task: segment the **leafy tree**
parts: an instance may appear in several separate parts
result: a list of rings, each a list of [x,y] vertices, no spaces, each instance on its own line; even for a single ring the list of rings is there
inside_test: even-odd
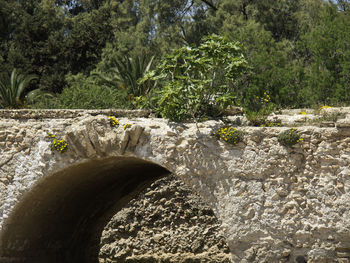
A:
[[[36,79],[36,75],[27,75],[19,74],[16,69],[13,69],[11,76],[8,78],[4,77],[0,82],[0,103],[3,108],[20,108],[24,106],[23,98],[25,89],[27,88],[29,84],[32,80]]]
[[[311,30],[314,26],[318,24],[322,17],[324,13],[325,8],[330,4],[325,1],[321,0],[302,0],[300,3],[301,5],[298,12],[296,14],[296,18],[297,16],[299,26],[299,30],[298,34],[299,38],[303,35]]]
[[[38,83],[32,82],[31,89],[39,87],[44,90],[55,92],[60,92],[66,84],[65,75],[69,72],[76,73],[80,72],[87,73],[91,71],[100,59],[101,52],[105,45],[107,40],[109,40],[114,36],[111,32],[112,28],[109,23],[111,11],[107,5],[102,5],[100,9],[80,13],[72,17],[66,14],[63,7],[58,5],[54,0],[45,0],[41,1],[21,1],[15,5],[14,3],[9,4],[10,9],[7,11],[7,17],[11,18],[15,25],[13,30],[7,32],[7,43],[3,42],[4,47],[3,56],[6,65],[5,70],[14,67],[20,68],[24,72],[34,72],[38,77]],[[17,12],[19,18],[16,19]],[[15,15],[9,15],[14,12]]]
[[[154,89],[156,105],[156,109],[162,116],[175,121],[183,121],[191,118],[196,119],[206,116],[214,117],[234,103],[236,98],[232,84],[239,75],[243,72],[246,67],[246,61],[242,54],[242,50],[238,42],[229,42],[224,38],[216,35],[212,35],[205,38],[199,47],[186,46],[175,50],[164,58],[155,71],[150,72],[141,81],[141,83],[150,80],[156,81],[160,84],[158,89]]]
[[[20,5],[16,2],[4,1],[6,0],[0,0],[0,63],[0,72],[6,72],[10,74],[14,66],[8,63],[8,56],[11,48],[13,50],[13,36],[17,25],[22,16]]]
[[[64,45],[62,49],[62,56],[68,63],[69,67],[68,69],[71,73],[76,74],[80,72],[86,74],[90,72],[100,60],[102,51],[105,46],[107,41],[111,41],[113,39],[112,32],[112,27],[110,24],[111,12],[109,9],[108,5],[104,5],[100,9],[92,11],[88,13],[82,13],[72,18],[66,18],[65,20]]]
[[[304,55],[306,64],[305,69],[306,77],[304,87],[301,94],[305,97],[308,104],[314,104],[319,102],[323,104],[346,102],[350,102],[350,75],[349,71],[350,65],[350,22],[349,15],[345,12],[339,13],[336,6],[329,6],[324,11],[322,18],[317,25],[314,25],[310,31],[303,36],[300,45],[301,51]]]
[[[103,52],[101,61],[97,65],[95,69],[90,72],[88,77],[86,77],[80,73],[75,75],[69,74],[67,78],[69,86],[65,89],[73,88],[77,91],[79,85],[87,87],[103,87],[104,90],[111,90],[113,94],[121,93],[117,96],[123,95],[121,96],[127,99],[127,103],[124,102],[120,105],[124,108],[131,107],[131,103],[134,99],[135,96],[139,96],[147,94],[149,91],[149,87],[145,84],[139,85],[138,80],[144,76],[153,66],[154,56],[150,57],[146,55],[131,57],[119,55],[118,51],[111,45],[109,43]]]
[[[337,4],[338,8],[338,10],[342,11],[346,11],[350,10],[350,1],[348,0],[335,0],[337,1],[332,1],[335,2]]]
[[[55,4],[63,8],[67,14],[72,15],[70,16],[75,16],[81,13],[90,12],[98,9],[107,1],[103,0],[73,0],[75,1],[69,0],[55,0]]]
[[[200,47],[202,38],[213,33],[225,36],[229,40],[238,40],[245,48],[243,52],[250,67],[245,73],[235,77],[228,86],[232,93],[251,109],[259,110],[259,100],[255,97],[262,97],[265,92],[271,96],[272,103],[286,107],[310,106],[316,103],[348,103],[350,98],[349,53],[349,0],[330,1],[318,0],[193,0],[126,0],[120,1],[98,0],[0,0],[0,73],[10,73],[14,67],[19,69],[25,74],[34,73],[39,77],[27,86],[27,91],[34,90],[39,87],[33,94],[37,94],[36,104],[40,101],[55,101],[61,96],[43,92],[48,91],[58,94],[71,88],[74,94],[80,90],[77,83],[83,85],[87,95],[93,86],[103,86],[103,90],[111,90],[129,95],[127,107],[130,107],[130,99],[134,96],[145,95],[159,108],[159,95],[163,87],[167,88],[165,78],[155,80],[150,78],[140,86],[136,84],[138,78],[143,76],[150,58],[155,57],[152,63],[157,64],[161,57],[184,46],[193,47],[193,51]],[[219,102],[231,104],[231,99],[220,99],[207,105],[213,111],[220,112]],[[218,71],[213,83],[225,83],[226,77]],[[200,105],[196,114],[201,115],[204,110]],[[181,58],[191,55],[181,50]],[[72,75],[79,76],[79,81],[72,81]],[[195,79],[199,79],[194,71],[189,75]],[[203,90],[211,85],[203,82]],[[31,96],[27,96],[27,102],[31,101]],[[148,93],[155,86],[154,92]]]
[[[195,43],[198,44],[202,37],[212,32],[210,30],[211,26],[205,22],[206,17],[209,12],[207,3],[200,1],[176,0],[165,0],[161,1],[155,0],[126,0],[116,4],[111,4],[112,14],[111,25],[113,26],[115,35],[115,41],[111,43],[114,49],[118,51],[118,55],[125,55],[131,57],[141,56],[144,54],[151,56],[155,55],[159,57],[164,54],[175,48]]]
[[[266,0],[262,1],[256,1],[256,4],[258,12],[256,14],[256,21],[261,23],[267,30],[271,32],[273,37],[277,40],[288,39],[295,39],[298,35],[298,20],[296,15],[299,10],[301,6],[301,0],[295,0],[291,1],[285,0]]]
[[[28,2],[25,1],[21,2],[22,9],[20,14],[22,19],[16,24],[16,29],[13,33],[13,38],[11,47],[9,51],[7,60],[9,64],[20,69],[25,73],[32,72],[39,76],[39,82],[43,76],[48,76],[52,71],[53,68],[55,73],[62,71],[59,63],[57,63],[57,46],[60,42],[55,42],[57,36],[58,36],[63,24],[62,17],[60,17],[59,11],[53,7],[48,5],[47,0],[40,3],[37,1]],[[54,89],[57,85],[57,81],[49,83],[50,87]]]
[[[94,68],[101,58],[102,50],[108,42],[113,44],[113,48],[121,57],[125,56],[135,58],[143,54],[147,56],[158,55],[180,46],[185,42],[189,44],[203,37],[194,29],[205,28],[204,23],[196,26],[197,17],[203,21],[208,5],[201,1],[190,2],[186,0],[166,0],[162,1],[134,0],[116,1],[94,0],[34,0],[8,1],[0,0],[0,17],[3,22],[0,26],[0,62],[1,60],[0,71],[9,71],[14,67],[19,68],[25,73],[33,72],[38,75],[38,81],[31,83],[30,90],[39,87],[44,90],[55,92],[61,92],[66,83],[65,75],[70,72],[74,74],[81,73],[87,75]]]
[[[271,33],[275,40],[279,41],[285,38],[289,39],[293,39],[297,37],[298,29],[298,20],[296,15],[303,5],[302,0],[289,1],[283,0],[239,0],[235,1],[227,0],[222,0],[218,6],[215,16],[211,16],[209,20],[216,24],[219,29],[226,26],[232,21],[235,25],[237,20],[243,19],[245,21],[252,20],[262,25],[265,29]]]
[[[298,60],[295,54],[295,47],[293,41],[287,40],[277,42],[273,37],[271,32],[265,30],[261,24],[252,20],[245,21],[244,18],[238,19],[233,17],[226,22],[220,32],[230,40],[237,40],[242,43],[245,48],[244,53],[249,65],[249,69],[236,80],[235,89],[238,97],[241,98],[242,105],[250,110],[257,111],[261,108],[260,98],[263,98],[265,92],[269,94],[273,103],[278,105],[289,106],[295,106],[299,103],[298,93],[302,79],[302,65]]]

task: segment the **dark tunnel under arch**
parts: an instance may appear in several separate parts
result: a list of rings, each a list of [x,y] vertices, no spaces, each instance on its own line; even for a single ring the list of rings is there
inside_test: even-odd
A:
[[[113,215],[141,191],[157,179],[170,174],[168,170],[156,164],[136,158],[126,157],[114,157],[104,159],[92,160],[69,167],[41,180],[27,193],[23,196],[6,221],[0,237],[0,263],[7,263],[72,263],[98,263],[98,258],[100,237],[104,227]]]

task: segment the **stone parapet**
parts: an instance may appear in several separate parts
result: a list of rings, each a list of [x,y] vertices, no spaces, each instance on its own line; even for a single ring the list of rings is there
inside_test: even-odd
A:
[[[25,109],[18,110],[0,110],[0,119],[62,119],[77,118],[83,116],[111,115],[119,117],[143,117],[145,118],[150,116],[151,112],[147,110],[129,110],[111,109],[93,110],[71,109],[39,109],[35,110]]]

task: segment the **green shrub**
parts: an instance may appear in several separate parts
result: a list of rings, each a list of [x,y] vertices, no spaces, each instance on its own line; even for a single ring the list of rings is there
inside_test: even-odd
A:
[[[326,113],[328,112],[324,113],[318,118],[312,121],[315,123],[328,122],[337,122],[338,118],[342,116],[342,114],[338,112]]]
[[[96,109],[117,108],[124,109],[131,108],[131,103],[128,97],[126,90],[123,90],[117,87],[113,88],[102,85],[97,85],[93,83],[89,77],[85,77],[82,73],[75,75],[68,75],[67,79],[68,83],[67,87],[63,89],[62,93],[52,97],[43,98],[40,100],[33,103],[31,107],[34,108],[58,108],[81,109]]]
[[[143,84],[152,80],[156,85],[152,90],[152,101],[147,105],[154,105],[155,110],[163,117],[174,121],[199,120],[203,117],[216,117],[229,107],[236,104],[237,96],[235,92],[233,84],[236,80],[247,68],[247,62],[242,53],[242,46],[237,42],[230,42],[220,36],[212,35],[203,39],[203,41],[198,47],[188,46],[176,49],[164,58],[158,66],[156,70],[147,72],[143,78],[138,83]],[[139,98],[138,101],[145,105],[145,100]]]
[[[131,127],[133,125],[129,124],[126,124],[123,126],[123,130],[125,130]]]
[[[278,135],[278,141],[283,145],[289,147],[291,147],[299,142],[303,141],[303,140],[298,133],[296,128],[292,128],[282,132]]]
[[[246,108],[245,109],[245,115],[249,121],[250,125],[259,127],[259,126],[263,127],[280,126],[274,123],[268,122],[266,121],[267,117],[275,110],[276,106],[271,100],[270,95],[266,92],[265,91],[262,97],[256,96],[254,100],[255,100],[254,105],[255,103],[255,110],[250,110]]]
[[[50,144],[50,148],[53,150],[55,150],[62,154],[67,150],[68,146],[67,142],[65,140],[61,139],[57,139],[55,135],[51,133],[47,133],[48,137],[52,140]]]
[[[102,85],[97,85],[92,82],[90,78],[86,78],[83,74],[79,74],[74,76],[71,75],[67,77],[67,81],[70,86],[65,88],[61,94],[58,97],[60,101],[60,108],[85,109],[93,109],[116,108],[130,108],[130,104],[126,90],[122,90],[118,87],[113,88]]]
[[[118,127],[119,126],[119,122],[116,118],[112,116],[108,116],[108,118],[110,122],[111,127]]]
[[[216,133],[216,138],[220,140],[222,140],[232,145],[234,145],[242,141],[244,136],[244,132],[240,131],[233,127],[228,127],[224,126],[226,127],[221,127]]]

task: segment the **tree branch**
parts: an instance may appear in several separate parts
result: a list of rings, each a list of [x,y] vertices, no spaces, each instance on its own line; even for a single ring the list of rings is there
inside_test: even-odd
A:
[[[203,2],[213,9],[215,11],[219,10],[217,8],[211,1],[207,0],[200,0]]]

